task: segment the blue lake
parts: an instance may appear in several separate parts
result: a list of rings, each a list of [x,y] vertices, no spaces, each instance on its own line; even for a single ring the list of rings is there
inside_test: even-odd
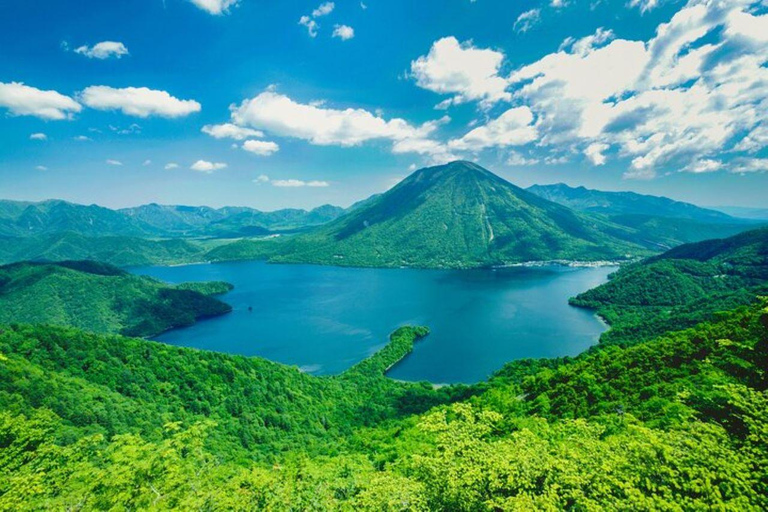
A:
[[[265,358],[298,367],[313,374],[338,374],[383,347],[391,330],[406,324],[427,325],[432,333],[416,344],[414,351],[388,373],[393,379],[426,380],[436,383],[473,383],[484,379],[506,362],[520,358],[576,355],[596,342],[605,326],[591,312],[567,305],[568,298],[604,282],[613,268],[578,268],[558,267],[467,270],[366,269],[299,265],[272,265],[257,261],[133,269],[137,273],[149,275],[167,282],[222,280],[232,283],[236,288],[221,298],[235,308],[230,314],[198,322],[193,326],[164,333],[155,339],[170,344]]]

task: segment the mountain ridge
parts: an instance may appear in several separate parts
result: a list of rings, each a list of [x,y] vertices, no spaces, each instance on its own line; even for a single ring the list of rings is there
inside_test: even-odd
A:
[[[646,244],[631,230],[591,215],[575,211],[532,194],[474,163],[457,161],[443,165],[424,168],[416,171],[382,195],[331,222],[304,234],[293,237],[281,244],[271,262],[314,263],[357,266],[464,268],[556,259],[589,260],[624,259],[650,254],[650,244]]]

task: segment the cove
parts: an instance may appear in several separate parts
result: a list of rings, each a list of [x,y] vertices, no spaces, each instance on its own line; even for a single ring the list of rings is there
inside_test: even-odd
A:
[[[604,282],[615,268],[529,267],[465,270],[369,269],[303,265],[279,265],[256,261],[246,261],[169,267],[143,267],[132,270],[168,282],[220,280],[232,283],[236,288],[221,298],[233,306],[231,313],[158,335],[155,339],[170,344],[264,358],[300,367],[304,371],[319,375],[339,373],[384,347],[391,331],[406,324],[429,326],[431,334],[416,344],[413,352],[387,373],[392,378],[413,381],[427,380],[433,383],[473,383],[484,379],[507,362],[517,359],[576,355],[595,343],[605,328],[592,312],[567,305],[568,298]]]

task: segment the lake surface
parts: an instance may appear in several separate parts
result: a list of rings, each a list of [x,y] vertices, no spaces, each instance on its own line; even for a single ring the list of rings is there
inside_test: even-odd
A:
[[[192,326],[167,332],[155,338],[170,344],[265,358],[298,367],[313,374],[338,374],[383,347],[393,329],[406,324],[427,325],[432,334],[417,343],[413,352],[387,374],[396,379],[442,383],[473,383],[484,379],[507,362],[518,358],[576,355],[595,343],[605,326],[589,311],[568,306],[568,298],[604,282],[613,268],[576,268],[560,267],[465,270],[367,269],[298,265],[274,265],[255,261],[165,267],[146,267],[133,270],[169,282],[220,280],[232,283],[236,288],[221,298],[235,308],[230,314],[198,322]]]

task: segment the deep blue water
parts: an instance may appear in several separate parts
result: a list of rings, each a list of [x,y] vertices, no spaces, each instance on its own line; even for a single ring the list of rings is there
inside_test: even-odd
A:
[[[392,378],[407,380],[426,380],[436,383],[474,382],[482,380],[507,362],[518,358],[576,355],[595,343],[604,327],[591,312],[568,306],[567,298],[604,282],[611,268],[570,268],[562,267],[467,270],[365,269],[301,265],[273,265],[254,261],[167,267],[147,267],[133,270],[169,282],[221,280],[235,284],[235,289],[221,298],[235,308],[232,313],[159,335],[156,339],[171,344],[265,358],[299,367],[314,374],[333,374],[341,372],[384,346],[391,331],[404,324],[428,325],[432,334],[416,344],[414,351],[388,373]]]

